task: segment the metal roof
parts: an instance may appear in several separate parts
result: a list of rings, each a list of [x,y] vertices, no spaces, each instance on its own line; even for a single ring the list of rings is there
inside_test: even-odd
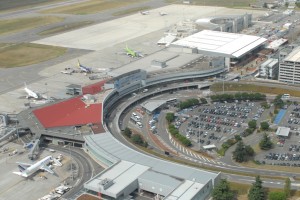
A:
[[[166,103],[167,100],[150,100],[152,101],[147,101],[141,104],[142,107],[148,111],[152,113],[155,110]]]
[[[281,136],[283,136],[288,137],[290,130],[290,128],[286,127],[278,127],[277,132],[276,130],[276,135]]]
[[[165,196],[165,200],[182,200],[193,199],[194,196],[198,194],[198,192],[202,189],[203,185],[199,183],[191,181],[186,181],[177,188],[169,195],[166,198]]]
[[[114,183],[103,191],[102,192],[104,193],[113,194],[117,196],[129,185],[133,182],[137,180],[138,177],[149,169],[149,167],[130,162],[124,161],[120,161],[120,162],[104,171],[86,183],[85,184],[86,187],[91,188],[99,188],[99,183],[101,183],[101,181],[110,180]]]
[[[267,39],[256,36],[240,34],[223,32],[207,30],[202,31],[197,33],[177,41],[172,43],[174,45],[192,48],[196,48],[201,51],[212,53],[219,55],[238,58],[242,56],[248,52],[256,48],[264,43]]]
[[[150,170],[148,170],[140,176],[139,175],[138,181],[141,188],[147,190],[147,191],[152,190],[153,193],[159,193],[165,196],[172,192],[175,189],[180,185],[181,185],[183,180],[181,180],[175,179],[175,178],[165,174],[158,173],[154,171]],[[156,192],[155,190],[161,190]]]
[[[298,47],[294,49],[284,60],[285,61],[296,62],[300,62],[300,47]]]
[[[104,152],[108,155],[110,154],[114,158],[119,158],[119,159],[151,167],[152,170],[160,173],[169,175],[175,177],[192,181],[197,180],[197,182],[205,184],[210,180],[214,180],[218,175],[218,174],[178,164],[166,161],[143,154],[132,149],[126,146],[117,140],[109,133],[101,133],[103,134],[90,135],[83,137],[88,145],[91,143],[93,146],[94,151]]]

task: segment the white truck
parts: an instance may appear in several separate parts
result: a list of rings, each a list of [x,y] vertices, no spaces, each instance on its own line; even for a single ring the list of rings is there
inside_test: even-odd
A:
[[[55,187],[55,192],[62,195],[71,189],[70,188],[69,186],[62,185],[60,186],[56,188]]]

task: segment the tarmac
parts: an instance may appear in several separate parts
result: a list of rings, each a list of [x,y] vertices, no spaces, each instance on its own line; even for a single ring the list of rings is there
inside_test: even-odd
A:
[[[1,169],[0,178],[1,179],[0,186],[0,200],[4,200],[37,199],[47,194],[60,185],[71,174],[68,171],[68,165],[69,159],[63,154],[64,158],[62,161],[63,167],[54,167],[55,174],[53,175],[46,172],[39,171],[35,174],[29,178],[26,178],[13,174],[14,171],[18,171],[18,167],[16,162],[22,162],[32,164],[45,157],[49,155],[56,157],[59,155],[56,152],[52,153],[50,151],[44,150],[41,151],[39,157],[36,161],[32,161],[28,159],[27,155],[27,151],[20,145],[15,143],[11,143],[4,144],[1,148],[8,148],[8,151],[4,153],[0,153],[0,165]],[[19,150],[17,154],[10,156],[8,155],[16,149]]]
[[[51,65],[40,70],[30,70],[30,75],[22,77],[22,81],[27,82],[28,88],[45,96],[58,99],[69,98],[65,93],[65,86],[72,84],[86,85],[94,83],[100,80],[91,80],[82,73],[75,73],[71,75],[60,74],[67,66],[78,70],[77,63],[78,59],[83,66],[91,67],[96,74],[104,77],[108,77],[108,72],[112,72],[116,69],[123,72],[131,70],[125,65],[137,60],[124,55],[124,49],[126,44],[132,49],[148,55],[161,50],[163,48],[156,45],[157,41],[163,36],[165,31],[172,25],[179,21],[190,19],[195,20],[199,18],[218,15],[252,13],[255,17],[264,13],[263,11],[236,9],[232,9],[220,7],[180,5],[171,5],[151,10],[149,15],[142,15],[139,13],[105,22],[88,27],[46,38],[34,42],[55,45],[66,46],[74,48],[93,50],[92,52],[86,51],[83,56],[78,53],[79,57],[65,60],[63,59],[58,59]],[[34,100],[25,99],[26,93],[20,85],[19,77],[24,73],[24,68],[16,68],[11,74],[7,73],[7,77],[15,76],[15,79],[11,78],[7,81],[5,77],[1,78],[1,86],[6,89],[0,95],[0,113],[18,113],[27,108],[24,104]],[[160,16],[158,12],[164,12],[168,14],[164,16]],[[140,68],[149,67],[140,65]],[[38,104],[44,102],[36,102]]]

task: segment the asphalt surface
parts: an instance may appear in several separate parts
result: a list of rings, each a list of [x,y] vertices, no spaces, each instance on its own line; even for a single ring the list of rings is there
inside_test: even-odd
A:
[[[71,198],[83,188],[83,184],[89,180],[99,172],[105,170],[96,163],[86,154],[81,150],[77,148],[72,148],[66,147],[66,148],[59,146],[55,145],[51,145],[50,148],[60,152],[64,152],[66,155],[70,155],[74,161],[78,164],[79,169],[78,170],[78,180],[77,178],[75,184],[72,189],[62,196],[65,198]]]
[[[113,14],[119,11],[129,9],[135,7],[143,7],[148,6],[152,8],[155,8],[167,5],[164,1],[158,0],[152,0],[135,4],[120,8],[112,9],[94,14],[80,15],[52,14],[43,14],[38,12],[51,8],[54,8],[59,6],[72,4],[82,2],[81,0],[71,0],[67,1],[30,8],[4,13],[0,13],[0,20],[16,18],[32,17],[37,16],[56,16],[65,17],[64,21],[57,23],[41,26],[30,30],[26,30],[16,33],[5,35],[0,35],[0,43],[15,43],[30,42],[47,37],[38,35],[42,31],[57,27],[64,26],[71,23],[89,21],[95,24],[118,18],[122,17],[124,16],[114,16]],[[49,67],[65,61],[73,59],[92,52],[88,50],[76,49],[69,48],[66,54],[62,56],[40,63],[27,66],[14,68],[4,69],[0,68],[0,94],[7,93],[5,92],[11,91],[24,85],[24,82],[29,83],[36,82],[46,77],[44,77],[39,75],[39,72]]]
[[[250,168],[239,166],[234,166],[232,162],[228,164],[229,163],[223,164],[213,163],[208,161],[206,162],[195,157],[188,153],[188,150],[180,153],[184,155],[176,158],[177,159],[184,160],[188,160],[194,163],[199,163],[199,166],[214,168],[217,170],[231,171],[235,173],[242,173],[246,175],[242,175],[228,174],[224,173],[223,177],[229,177],[231,181],[244,183],[246,182],[250,183],[253,182],[254,178],[248,176],[256,176],[258,175],[263,176],[267,176],[271,177],[274,176],[291,177],[295,177],[293,176],[299,177],[300,173],[285,172],[279,171]],[[129,147],[141,152],[142,151],[135,147],[126,140],[120,132],[118,121],[122,111],[126,108],[126,106],[137,100],[137,98],[131,98],[125,101],[117,106],[111,114],[110,112],[108,126],[111,132],[116,138]],[[280,188],[284,185],[284,181],[277,179],[264,179],[264,186],[269,187]],[[300,181],[293,181],[292,187],[297,190],[300,185]],[[144,94],[140,94],[141,97]],[[147,155],[154,156],[149,154]],[[167,140],[164,141],[168,142]]]

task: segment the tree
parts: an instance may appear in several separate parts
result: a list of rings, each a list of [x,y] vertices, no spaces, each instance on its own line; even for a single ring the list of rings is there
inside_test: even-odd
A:
[[[245,146],[245,151],[247,156],[254,156],[255,153],[253,149],[250,145],[246,145],[248,146]]]
[[[268,150],[272,148],[273,147],[273,143],[272,142],[266,133],[264,133],[263,137],[260,142],[259,145],[262,150]]]
[[[274,100],[274,102],[273,102],[276,107],[278,108],[282,108],[284,105],[284,103],[282,99],[281,100],[282,96],[283,95],[277,95]]]
[[[166,119],[170,124],[173,120],[174,121],[175,118],[174,113],[167,113],[166,115]]]
[[[138,144],[138,145],[147,147],[148,144],[147,143],[146,141],[145,143],[141,135],[137,134],[133,134],[131,138],[133,142],[133,143]]]
[[[221,179],[220,181],[215,187],[212,194],[213,200],[232,200],[234,196],[233,192],[230,190],[230,186],[226,179]]]
[[[256,121],[257,120],[252,120],[248,122],[248,126],[249,128],[256,129],[257,124]]]
[[[270,192],[268,196],[268,200],[286,200],[287,198],[286,199],[286,194],[283,192]]]
[[[288,178],[286,178],[284,187],[284,191],[286,198],[289,198],[290,197],[291,183],[290,179]]]
[[[269,129],[269,125],[268,122],[261,122],[260,125],[261,129],[264,130],[268,130]]]
[[[124,131],[124,135],[128,137],[129,139],[131,137],[132,133],[131,128],[130,130],[127,126]]]
[[[203,104],[207,104],[208,103],[206,99],[207,98],[200,98],[201,103]]]
[[[262,186],[262,182],[260,178],[260,176],[257,176],[255,181],[252,185],[249,191],[248,196],[248,200],[263,200],[265,199],[265,195],[264,188]]]
[[[234,160],[238,162],[242,162],[246,161],[246,155],[244,147],[244,143],[241,141],[240,140],[237,144],[235,151],[233,153],[233,158],[236,159]]]
[[[233,153],[233,157],[235,161],[239,162],[243,162],[248,160],[248,158],[253,156],[254,155],[254,151],[252,147],[249,145],[245,146],[243,142],[244,141],[239,141],[237,144],[235,151]]]
[[[234,137],[236,141],[241,141],[242,139],[240,135],[235,135]]]

